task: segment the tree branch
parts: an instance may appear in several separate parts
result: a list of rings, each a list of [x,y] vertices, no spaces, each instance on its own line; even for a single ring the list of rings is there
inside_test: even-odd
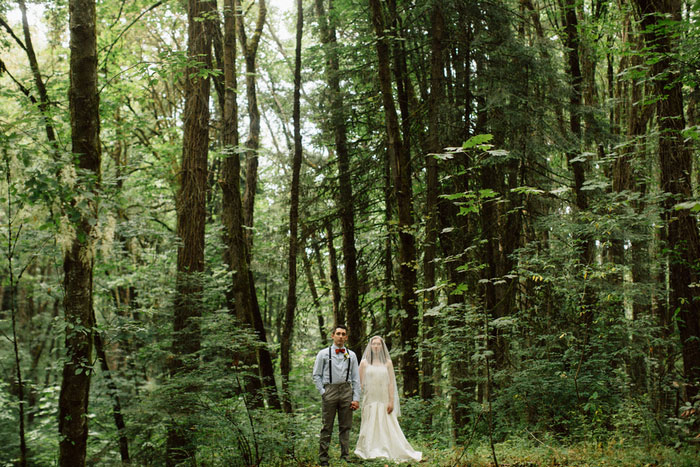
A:
[[[19,37],[17,36],[9,25],[4,19],[5,18],[0,17],[0,25],[1,25],[7,30],[10,35],[17,43],[22,49],[26,51],[26,47]]]

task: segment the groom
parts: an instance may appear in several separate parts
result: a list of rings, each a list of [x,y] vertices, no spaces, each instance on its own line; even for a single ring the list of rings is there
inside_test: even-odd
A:
[[[352,411],[359,409],[360,389],[358,362],[355,353],[344,346],[348,336],[347,326],[337,324],[330,335],[334,343],[329,347],[322,349],[317,355],[313,370],[313,380],[322,397],[322,421],[323,425],[320,437],[319,460],[321,466],[327,466],[329,461],[328,451],[335,417],[337,412],[339,429],[339,440],[341,448],[341,458],[349,462],[349,436],[352,423]]]

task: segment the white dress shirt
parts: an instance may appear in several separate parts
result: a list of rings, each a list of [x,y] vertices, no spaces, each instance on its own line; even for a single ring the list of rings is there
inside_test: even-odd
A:
[[[359,367],[356,354],[345,346],[346,353],[336,353],[337,346],[334,344],[330,346],[330,355],[332,375],[332,383],[339,383],[347,381],[352,384],[353,394],[353,401],[359,401],[361,392],[359,376]],[[313,382],[322,396],[325,391],[324,386],[331,382],[329,367],[329,348],[327,347],[318,352],[313,369]]]

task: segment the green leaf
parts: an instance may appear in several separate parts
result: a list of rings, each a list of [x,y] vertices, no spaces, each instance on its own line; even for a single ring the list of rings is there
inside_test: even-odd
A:
[[[518,187],[511,189],[511,192],[521,194],[533,194],[538,195],[544,193],[544,190],[538,189],[533,187],[525,186],[520,186],[522,187]]]
[[[489,134],[479,134],[473,136],[463,143],[462,148],[465,149],[470,149],[476,147],[485,143],[493,139],[493,135]]]
[[[692,212],[696,212],[700,211],[700,201],[689,201],[685,202],[679,203],[673,206],[675,210],[680,210],[687,209],[691,211]]]
[[[482,198],[486,199],[493,198],[499,196],[499,193],[491,189],[482,189],[480,190],[479,191],[479,196]]]

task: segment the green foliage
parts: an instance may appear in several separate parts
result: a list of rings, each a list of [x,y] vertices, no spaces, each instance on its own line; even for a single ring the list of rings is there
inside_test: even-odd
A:
[[[664,245],[661,207],[666,197],[658,190],[657,141],[653,115],[640,134],[631,134],[632,109],[646,115],[662,97],[650,93],[650,65],[669,57],[690,100],[683,137],[697,154],[698,27],[694,19],[700,5],[688,5],[682,21],[663,19],[657,28],[678,42],[668,57],[659,57],[629,41],[640,33],[623,5],[599,3],[579,9],[580,55],[585,72],[581,107],[569,108],[570,86],[558,6],[510,2],[394,2],[400,31],[386,31],[391,46],[406,51],[406,83],[409,88],[404,144],[412,150],[415,225],[398,232],[387,154],[385,123],[376,75],[375,39],[364,3],[335,0],[333,12],[350,153],[364,333],[386,335],[398,363],[408,348],[401,340],[397,253],[398,234],[414,234],[419,254],[415,265],[422,294],[436,293],[436,300],[423,308],[421,334],[434,336],[419,343],[433,352],[436,398],[402,400],[404,433],[431,465],[489,465],[491,435],[501,463],[517,465],[698,465],[698,453],[685,441],[697,435],[697,404],[682,403],[681,354],[671,316],[665,316],[667,257],[678,245]],[[183,82],[188,66],[201,78],[220,79],[221,69],[204,70],[199,60],[187,58],[185,2],[166,2],[147,12],[153,1],[98,2],[102,165],[93,290],[97,327],[106,344],[109,374],[95,360],[90,403],[89,462],[104,465],[119,462],[118,438],[113,419],[113,396],[120,396],[132,460],[136,465],[163,465],[169,426],[196,427],[197,462],[209,465],[315,465],[321,409],[309,375],[316,349],[326,338],[317,320],[332,321],[327,226],[333,232],[335,249],[342,253],[337,196],[337,168],[327,88],[321,83],[327,66],[314,15],[306,14],[302,74],[304,159],[301,207],[303,244],[319,296],[315,301],[300,265],[290,388],[295,416],[254,407],[244,384],[258,369],[245,367],[233,356],[257,348],[257,339],[232,318],[229,308],[232,275],[226,266],[218,187],[222,157],[218,96],[212,92],[206,264],[201,302],[201,352],[188,358],[194,369],[186,374],[171,375],[173,293],[177,247],[175,204],[182,150]],[[72,169],[68,107],[67,0],[38,2],[44,14],[31,25],[51,106],[43,114],[4,72],[0,76],[0,251],[0,332],[10,336],[7,248],[13,243],[13,273],[27,268],[17,289],[19,350],[27,391],[27,435],[31,465],[55,465],[58,442],[56,420],[64,346],[62,254],[72,239],[70,224],[88,204],[82,186],[97,182]],[[258,57],[258,97],[264,125],[251,259],[270,352],[276,360],[287,285],[292,40],[282,29],[296,20],[292,12],[270,15]],[[0,460],[13,463],[18,457],[18,401],[11,342],[0,342]],[[444,99],[438,104],[440,150],[428,155],[432,30],[427,21],[436,3],[445,14]],[[37,98],[25,54],[2,29],[0,51],[5,68]],[[435,284],[425,284],[420,254],[426,251],[430,214],[439,216]],[[426,159],[439,162],[438,214],[427,213]],[[589,206],[578,210],[571,162],[587,166],[582,188]],[[613,192],[615,173],[624,160],[632,167],[633,186]],[[241,59],[238,90],[241,142],[248,133]],[[675,200],[675,211],[697,217],[700,204],[695,198]],[[582,116],[583,138],[572,136],[567,120],[578,113]],[[46,121],[56,130],[56,146],[45,141]],[[508,296],[506,291],[516,290],[505,316],[499,315]],[[257,2],[244,2],[250,24]],[[594,258],[582,261],[585,246],[593,244]],[[490,291],[497,297],[495,310],[485,306]],[[632,102],[632,85],[640,91],[639,102]],[[3,19],[12,5],[2,1]]]
[[[542,437],[526,432],[521,435],[495,445],[496,456],[502,465],[542,466],[547,465],[587,466],[600,465],[630,465],[691,466],[697,462],[697,452],[692,449],[677,451],[670,447],[657,445],[641,445],[635,441],[622,437],[613,436],[598,442],[583,442],[564,445],[549,437]],[[464,450],[456,449],[450,463],[437,465],[484,466],[493,465],[491,450],[487,442]]]

